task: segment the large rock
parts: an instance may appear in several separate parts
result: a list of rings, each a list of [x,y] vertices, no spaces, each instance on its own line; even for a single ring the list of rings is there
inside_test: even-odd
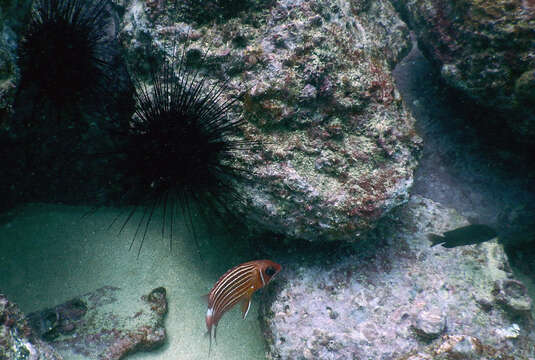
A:
[[[0,293],[0,360],[57,360],[77,358],[86,359],[118,360],[133,352],[153,349],[163,344],[166,338],[163,320],[167,312],[166,290],[160,287],[143,296],[136,302],[131,300],[129,295],[117,287],[107,286],[80,296],[55,307],[24,315],[15,304],[9,302],[5,296]]]
[[[67,359],[74,358],[110,360],[119,360],[131,353],[150,350],[162,346],[166,339],[166,335],[163,321],[167,311],[166,290],[162,287],[156,288],[136,301],[132,301],[131,296],[117,287],[106,286],[68,301],[55,307],[28,314],[28,320],[34,331],[41,339],[46,341]]]
[[[5,0],[0,5],[0,131],[2,131],[5,124],[12,111],[12,105],[17,79],[16,52],[17,49],[18,33],[25,22],[25,18],[31,4],[30,0]]]
[[[5,360],[19,360],[23,359],[34,360],[62,360],[63,358],[60,354],[38,336],[32,329],[24,315],[20,310],[17,305],[9,301],[4,295],[0,293],[0,359]]]
[[[478,338],[466,335],[444,335],[440,340],[418,351],[413,351],[400,357],[399,360],[449,360],[453,359],[474,360],[494,359],[513,360],[528,359],[515,357],[508,353],[507,348],[497,348],[483,344]],[[509,336],[511,338],[516,338],[518,335],[518,327],[513,326]]]
[[[172,3],[133,1],[128,5],[120,37],[134,68],[143,68],[142,56],[159,53],[173,47],[167,45],[182,41],[189,34],[189,47],[208,51],[205,63],[209,65],[208,76],[230,78],[229,87],[232,94],[249,89],[240,105],[249,121],[243,128],[244,137],[250,140],[261,140],[264,144],[259,151],[240,155],[237,161],[254,173],[254,183],[242,186],[241,193],[249,200],[247,208],[240,208],[254,228],[266,229],[289,236],[311,240],[355,240],[391,209],[407,201],[420,141],[414,130],[414,120],[403,105],[392,79],[390,69],[407,51],[410,45],[407,28],[399,19],[388,1],[312,1],[278,1],[264,7],[254,7],[220,23],[205,25],[183,22],[189,18],[174,10]]]
[[[13,206],[19,196],[15,184],[19,184],[22,175],[20,158],[17,157],[18,149],[22,147],[13,141],[13,134],[11,130],[12,125],[9,121],[13,114],[13,104],[15,95],[18,72],[18,68],[16,62],[17,57],[16,53],[18,37],[17,33],[21,27],[21,21],[28,10],[31,1],[25,0],[10,0],[4,1],[0,4],[0,162],[2,165],[0,171],[0,196],[3,200],[0,204],[0,211],[3,211]]]
[[[535,5],[534,1],[518,0],[496,0],[490,1],[468,0],[457,1],[443,0],[391,0],[406,18],[416,33],[418,38],[420,47],[428,57],[434,61],[446,83],[486,107],[497,111],[507,123],[522,140],[531,143],[535,132]]]
[[[466,220],[453,210],[427,199],[415,196],[408,205],[396,211],[377,228],[375,245],[368,248],[363,246],[322,253],[314,258],[300,257],[299,261],[293,258],[279,260],[288,265],[269,290],[273,300],[264,303],[263,318],[271,359],[482,359],[486,353],[490,358],[523,359],[535,356],[535,329],[531,313],[532,304],[522,283],[514,279],[501,245],[495,240],[481,244],[447,249],[440,246],[431,247],[426,235],[431,232],[440,233],[467,224]]]

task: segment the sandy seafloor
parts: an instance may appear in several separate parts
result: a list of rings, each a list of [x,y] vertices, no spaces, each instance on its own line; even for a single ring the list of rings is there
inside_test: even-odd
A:
[[[18,304],[23,312],[27,313],[59,304],[77,296],[107,285],[117,286],[131,294],[133,303],[142,295],[159,286],[166,287],[169,309],[165,322],[168,340],[164,346],[150,352],[128,355],[127,359],[172,359],[179,360],[208,359],[208,338],[204,336],[206,331],[204,318],[206,307],[202,295],[207,293],[216,281],[228,268],[249,259],[247,242],[239,241],[222,231],[217,234],[206,231],[209,226],[196,223],[197,237],[200,246],[198,251],[191,233],[181,223],[175,223],[171,253],[167,236],[162,240],[161,223],[158,219],[153,220],[139,256],[137,252],[140,242],[139,235],[130,251],[130,244],[138,222],[133,219],[119,235],[120,224],[118,220],[112,228],[107,229],[120,210],[116,209],[101,209],[89,216],[84,216],[90,208],[79,206],[28,204],[0,217],[0,292],[5,293],[10,300]],[[254,299],[262,296],[262,290],[254,294],[251,309],[246,320],[242,321],[239,306],[225,314],[218,326],[217,345],[213,346],[209,359],[265,359],[265,347],[257,315],[258,304]]]

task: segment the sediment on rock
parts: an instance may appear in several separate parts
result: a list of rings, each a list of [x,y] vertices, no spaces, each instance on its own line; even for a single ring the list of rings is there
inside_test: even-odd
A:
[[[311,256],[301,255],[298,262],[290,255],[280,260],[289,265],[270,289],[263,311],[264,332],[268,340],[270,357],[274,359],[329,359],[348,358],[379,359],[383,358],[402,359],[446,359],[455,356],[475,358],[482,354],[500,354],[507,358],[522,359],[534,356],[535,327],[529,310],[532,305],[521,282],[514,279],[509,269],[503,247],[495,241],[455,248],[433,247],[427,238],[427,233],[441,233],[467,224],[466,220],[455,211],[420,196],[414,196],[407,205],[395,211],[379,225],[374,234],[377,238],[370,241],[372,247],[355,246]]]
[[[5,295],[0,294],[0,359],[5,360],[35,359],[42,360],[63,360],[63,357],[51,346],[41,339],[37,333],[33,330],[25,316],[20,310],[17,305],[9,301]]]
[[[36,335],[51,346],[65,358],[80,357],[88,359],[115,360],[121,359],[134,352],[151,350],[160,346],[165,342],[166,336],[163,320],[167,312],[166,290],[162,287],[158,287],[134,302],[127,294],[119,288],[110,286],[105,286],[94,291],[77,297],[57,306],[28,314],[28,321]]]

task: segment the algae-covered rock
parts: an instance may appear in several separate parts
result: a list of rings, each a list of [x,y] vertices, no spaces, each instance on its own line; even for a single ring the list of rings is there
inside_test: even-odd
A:
[[[2,124],[6,121],[7,117],[12,111],[11,107],[13,101],[15,86],[18,76],[16,63],[17,53],[17,43],[20,37],[20,32],[26,24],[32,2],[31,0],[4,0],[0,2],[0,132],[2,129]]]
[[[484,345],[482,341],[476,337],[459,334],[453,335],[446,335],[436,342],[422,350],[397,357],[396,360],[443,360],[460,359],[467,360],[471,359],[475,360],[492,359],[510,360],[523,359],[523,357],[519,358],[512,355],[505,349],[503,348]]]
[[[495,0],[491,1],[469,0],[456,1],[442,0],[438,1],[422,0],[392,0],[393,4],[401,11],[417,34],[420,47],[428,57],[434,61],[445,82],[485,107],[496,110],[507,124],[522,141],[531,143],[535,130],[535,5],[532,1],[516,0]]]
[[[38,336],[32,329],[24,315],[20,310],[17,305],[9,301],[6,296],[0,293],[0,359],[5,360],[62,360],[63,358],[60,354]]]
[[[128,354],[140,351],[151,350],[160,346],[165,342],[166,336],[163,320],[167,312],[167,301],[165,288],[161,287],[156,288],[139,299],[131,299],[130,295],[118,288],[110,286],[106,286],[68,301],[55,307],[28,314],[28,321],[37,335],[51,345],[66,358],[113,360],[122,359]]]
[[[414,196],[407,205],[391,213],[370,236],[374,246],[368,247],[352,245],[337,251],[329,250],[317,255],[307,255],[303,250],[297,257],[290,255],[279,260],[288,265],[269,289],[263,310],[263,319],[271,359],[471,359],[497,358],[503,353],[513,359],[526,359],[534,356],[535,327],[529,310],[531,303],[521,282],[514,279],[509,269],[503,247],[495,241],[453,248],[431,247],[426,234],[447,231],[467,224],[466,220],[455,211],[425,198]]]
[[[263,146],[252,152],[238,154],[236,162],[253,174],[251,183],[239,185],[241,194],[247,199],[247,206],[237,209],[247,217],[251,227],[309,240],[355,240],[391,209],[407,201],[420,142],[414,130],[414,120],[404,107],[391,77],[390,69],[407,51],[410,45],[406,26],[399,19],[388,1],[332,1],[315,0],[269,2],[235,14],[224,22],[212,22],[202,25],[184,22],[188,19],[173,2],[152,4],[134,1],[128,5],[121,33],[121,39],[132,67],[143,71],[151,61],[160,61],[164,52],[181,51],[186,38],[190,55],[194,48],[207,53],[202,70],[210,77],[229,79],[230,96],[245,93],[237,108],[249,121],[242,127],[243,139],[262,142]]]
[[[21,9],[28,8],[27,1],[21,1],[19,5],[16,1],[3,1],[0,5],[0,139],[2,139],[3,134],[6,130],[7,120],[12,112],[12,106],[15,90],[15,84],[17,80],[16,51],[17,36],[15,30],[21,19]]]

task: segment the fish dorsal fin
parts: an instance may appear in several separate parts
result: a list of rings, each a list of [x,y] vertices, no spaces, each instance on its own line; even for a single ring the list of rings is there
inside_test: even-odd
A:
[[[245,319],[246,317],[250,308],[251,302],[251,296],[245,296],[242,301],[241,304],[242,316],[245,321]]]

